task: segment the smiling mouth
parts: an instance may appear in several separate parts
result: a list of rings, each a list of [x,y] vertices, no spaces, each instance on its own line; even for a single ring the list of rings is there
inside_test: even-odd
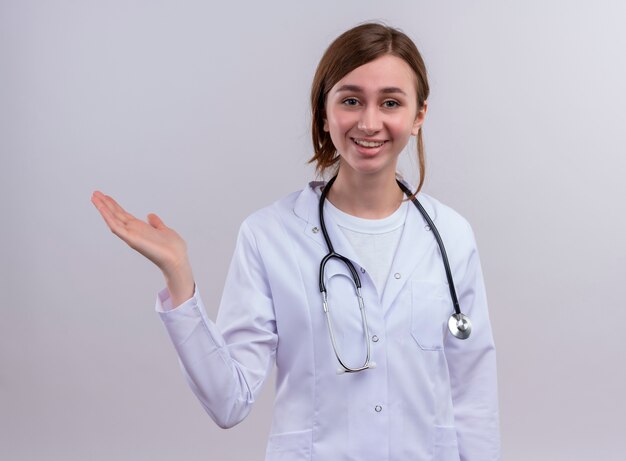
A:
[[[353,142],[360,146],[368,148],[374,148],[382,146],[386,141],[370,141],[354,138],[352,138]]]

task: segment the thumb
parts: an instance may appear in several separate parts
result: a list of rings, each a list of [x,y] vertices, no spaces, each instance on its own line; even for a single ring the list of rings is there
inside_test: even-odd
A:
[[[162,229],[166,228],[165,224],[163,222],[156,214],[152,213],[151,213],[147,215],[148,223],[153,227],[157,229]]]

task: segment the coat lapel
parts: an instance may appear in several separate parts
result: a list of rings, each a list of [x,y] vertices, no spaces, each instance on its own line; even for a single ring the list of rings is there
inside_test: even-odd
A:
[[[387,311],[394,302],[398,295],[413,276],[413,274],[420,263],[424,264],[424,256],[438,245],[435,239],[418,209],[411,202],[405,224],[391,267],[388,279],[383,293],[382,302],[384,310]],[[432,220],[436,223],[436,217],[433,212],[425,203],[421,201]]]
[[[304,234],[309,238],[316,242],[321,248],[320,259],[328,253],[328,249],[323,237],[320,224],[318,211],[319,201],[319,188],[324,182],[311,182],[308,187],[304,189],[296,201],[294,208],[294,213],[303,220],[305,224],[303,230]],[[328,213],[324,213],[324,217],[327,231],[335,252],[349,259],[355,266],[358,270],[362,265],[361,262],[344,234],[336,223]],[[341,273],[346,275],[350,274],[344,263],[336,260],[331,260],[326,267],[326,277],[327,279],[334,275]]]

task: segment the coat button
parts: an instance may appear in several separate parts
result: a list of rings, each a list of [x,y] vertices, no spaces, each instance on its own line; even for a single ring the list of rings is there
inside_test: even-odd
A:
[[[401,274],[399,273],[395,273],[394,275],[395,279],[399,279],[401,278]]]
[[[375,406],[375,411],[377,412],[381,412],[382,410],[382,406],[378,405]]]
[[[360,269],[361,273],[365,273],[366,271],[362,266]]]
[[[319,228],[318,227],[314,227],[311,229],[313,233],[317,233],[319,232]]]
[[[379,337],[377,335],[373,335],[372,337],[372,341],[376,343],[377,342],[379,341]]]
[[[424,228],[426,231],[430,231],[431,229],[431,228],[428,224],[424,226]]]

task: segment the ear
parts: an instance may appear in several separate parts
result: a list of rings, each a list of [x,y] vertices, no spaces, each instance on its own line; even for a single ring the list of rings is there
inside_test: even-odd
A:
[[[418,113],[415,119],[412,127],[411,134],[415,136],[419,133],[419,131],[425,120],[425,118],[427,110],[427,101],[425,101],[422,108]]]
[[[323,131],[325,132],[329,132],[328,123],[327,119],[325,117],[323,121],[324,122],[323,125]]]

